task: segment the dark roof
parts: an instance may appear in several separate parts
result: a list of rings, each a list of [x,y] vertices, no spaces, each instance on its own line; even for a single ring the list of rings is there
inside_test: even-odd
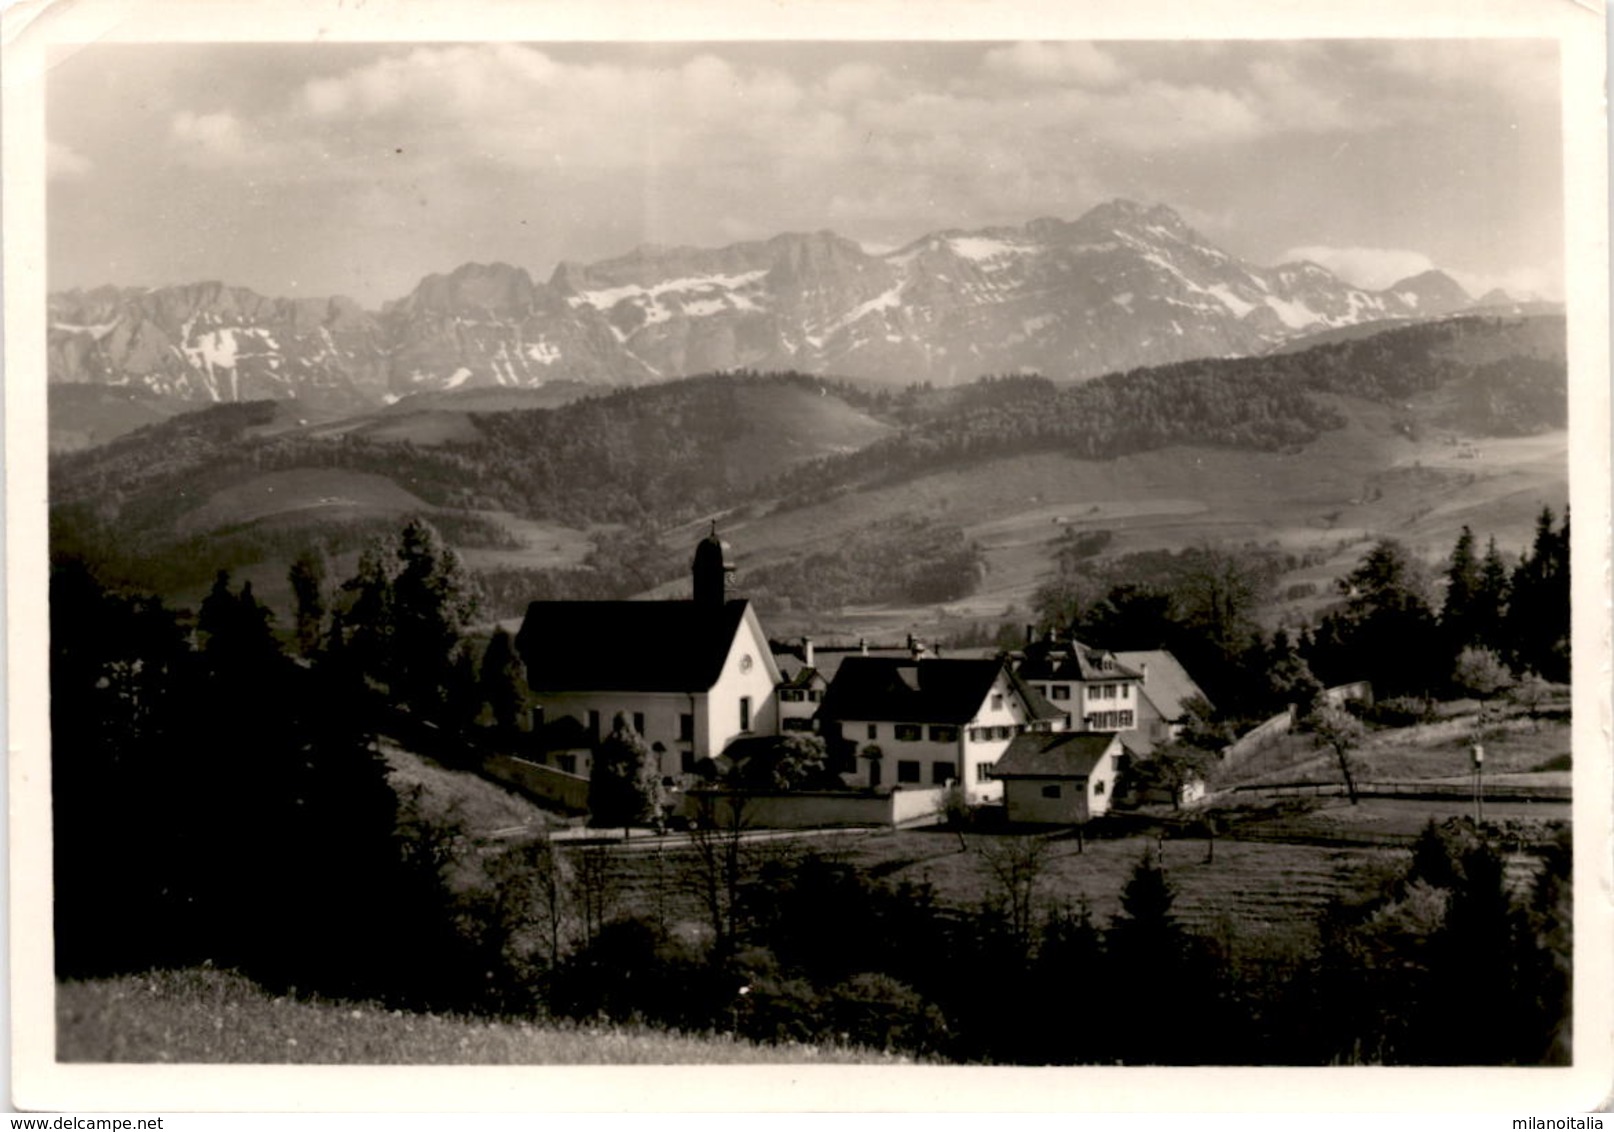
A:
[[[842,661],[819,709],[821,718],[833,720],[888,720],[921,723],[964,723],[974,718],[1004,666],[1000,660],[930,658],[917,661],[910,658],[851,656]]]
[[[1009,679],[1016,692],[1021,696],[1031,714],[1032,719],[1053,721],[1064,719],[1067,713],[1054,705],[1027,683],[1011,668],[1009,672]]]
[[[825,683],[824,678],[816,667],[802,665],[800,661],[788,654],[775,654],[775,660],[780,669],[782,679],[780,686],[806,688]]]
[[[537,601],[530,604],[515,642],[526,667],[528,683],[534,692],[584,691],[705,692],[715,684],[749,604],[742,598],[715,608],[688,601]]]
[[[1105,656],[1115,659],[1113,653],[1086,645],[1074,638],[1062,640],[1040,641],[1027,645],[1023,652],[1024,660],[1020,667],[1022,677],[1033,680],[1063,680],[1087,682],[1139,678],[1137,671],[1117,661],[1109,668],[1102,667]]]
[[[1004,755],[998,759],[991,772],[996,778],[1076,778],[1089,776],[1117,738],[1116,733],[1098,732],[1029,732],[1019,734],[1012,739]]]

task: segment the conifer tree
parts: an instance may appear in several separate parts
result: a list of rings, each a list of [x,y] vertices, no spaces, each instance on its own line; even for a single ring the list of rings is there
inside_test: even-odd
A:
[[[653,820],[659,816],[662,794],[659,771],[649,747],[619,712],[614,719],[612,731],[602,740],[594,755],[591,771],[589,790],[590,824],[600,827],[622,827]]]
[[[478,680],[481,701],[488,707],[494,725],[506,738],[518,730],[527,695],[525,672],[510,633],[502,627],[496,630],[483,656]]]
[[[1482,583],[1480,566],[1475,554],[1475,540],[1471,528],[1465,524],[1453,549],[1446,573],[1447,587],[1440,615],[1440,623],[1450,656],[1454,657],[1465,647],[1475,643],[1477,633],[1476,616],[1478,612],[1476,600]]]
[[[295,632],[298,651],[305,657],[313,656],[323,645],[328,626],[330,607],[329,583],[330,571],[329,556],[322,546],[303,550],[293,562],[287,575],[295,602]]]

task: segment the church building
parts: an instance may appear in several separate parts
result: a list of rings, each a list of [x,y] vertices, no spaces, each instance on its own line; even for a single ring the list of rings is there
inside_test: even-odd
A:
[[[596,742],[611,730],[614,717],[621,713],[658,756],[663,776],[691,772],[699,759],[718,755],[736,738],[780,733],[777,688],[782,678],[752,603],[728,594],[733,567],[714,525],[711,534],[697,545],[692,565],[693,594],[690,600],[638,601],[537,601],[530,603],[516,641],[533,698],[545,726],[567,717],[581,726],[586,742]]]

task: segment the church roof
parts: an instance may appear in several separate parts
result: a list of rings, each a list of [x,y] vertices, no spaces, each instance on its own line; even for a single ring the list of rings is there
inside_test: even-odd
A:
[[[737,598],[715,609],[690,601],[532,601],[515,641],[526,667],[528,684],[536,692],[706,692],[717,682],[749,605],[749,601]]]

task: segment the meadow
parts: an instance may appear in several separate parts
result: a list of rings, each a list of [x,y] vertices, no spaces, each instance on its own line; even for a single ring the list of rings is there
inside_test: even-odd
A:
[[[761,1045],[722,1034],[689,1035],[642,1027],[551,1021],[506,1020],[390,1010],[371,1004],[273,995],[240,975],[206,967],[58,983],[56,1001],[58,1061],[197,1064],[426,1065],[900,1064],[910,1059],[870,1051],[801,1044]]]

